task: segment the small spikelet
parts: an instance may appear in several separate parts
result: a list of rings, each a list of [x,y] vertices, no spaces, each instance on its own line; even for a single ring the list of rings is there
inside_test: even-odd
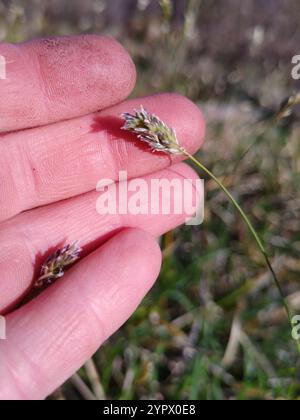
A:
[[[292,114],[295,106],[300,104],[300,92],[297,92],[288,98],[282,103],[280,108],[276,115],[277,120],[279,120],[290,117]]]
[[[171,128],[170,128],[154,114],[149,114],[141,105],[140,110],[135,110],[134,114],[127,113],[121,114],[125,121],[125,123],[122,129],[135,133],[139,139],[149,144],[149,145],[153,151],[159,151],[171,154],[183,154],[183,150],[179,144],[175,131]]]
[[[78,242],[71,245],[67,245],[63,248],[57,250],[54,254],[50,255],[42,267],[39,279],[35,282],[34,287],[37,288],[42,288],[53,283],[56,280],[64,276],[66,268],[75,263],[79,259],[82,250],[80,247]]]

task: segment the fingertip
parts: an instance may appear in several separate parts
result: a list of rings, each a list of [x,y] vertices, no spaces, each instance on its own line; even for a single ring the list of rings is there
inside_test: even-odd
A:
[[[128,53],[120,43],[110,38],[97,35],[88,34],[77,36],[51,37],[33,40],[18,44],[0,44],[0,55],[5,57],[7,64],[7,78],[0,86],[0,93],[6,100],[0,104],[1,121],[0,131],[3,132],[38,126],[77,117],[109,107],[123,100],[131,93],[136,81],[136,72],[134,64]]]
[[[123,279],[126,279],[127,287],[129,283],[132,285],[132,290],[136,290],[137,286],[144,295],[150,289],[158,276],[161,268],[162,260],[162,254],[158,243],[153,235],[140,228],[125,227],[119,234],[108,241],[103,249],[101,257],[103,259],[103,252],[105,252],[107,258],[110,258],[113,252],[114,257],[119,261],[126,261],[126,265],[130,273],[130,275],[123,274]],[[132,276],[132,273],[137,269],[138,275]],[[135,284],[140,279],[142,279],[143,284]]]
[[[144,230],[137,228],[127,228],[122,231],[118,239],[125,240],[127,244],[126,251],[129,255],[134,256],[134,259],[138,265],[139,269],[143,269],[144,266],[148,272],[148,276],[151,280],[151,283],[153,283],[152,279],[156,279],[159,274],[161,268],[162,260],[162,255],[161,250],[159,244],[155,238],[148,232]],[[141,277],[146,278],[146,275]],[[150,277],[149,274],[149,269],[150,271]]]
[[[136,70],[133,62],[129,54],[119,42],[110,37],[92,34],[78,36],[52,37],[27,42],[22,45],[37,60],[45,90],[51,101],[61,103],[61,87],[64,86],[64,97],[68,99],[76,96],[77,110],[84,104],[86,113],[110,106],[126,98],[131,92],[134,86],[136,78]]]
[[[112,50],[114,54],[114,61],[119,64],[116,69],[115,85],[114,87],[118,92],[122,92],[121,100],[125,97],[129,96],[133,90],[135,86],[137,78],[137,72],[135,64],[131,56],[122,44],[112,37],[108,36],[100,36],[94,35],[96,39],[96,43],[101,38],[105,43],[107,51],[107,54],[112,54]]]

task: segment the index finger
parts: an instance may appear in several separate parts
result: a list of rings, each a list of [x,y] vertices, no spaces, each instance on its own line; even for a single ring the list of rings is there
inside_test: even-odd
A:
[[[1,72],[0,77],[0,132],[12,131],[51,123],[84,115],[114,105],[127,97],[135,85],[136,75],[135,67],[129,55],[119,43],[111,38],[94,35],[83,35],[71,37],[56,37],[31,41],[19,44],[12,44],[0,43]]]

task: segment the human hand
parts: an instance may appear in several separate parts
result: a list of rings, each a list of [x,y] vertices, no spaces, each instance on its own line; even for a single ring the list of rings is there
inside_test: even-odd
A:
[[[96,210],[96,202],[99,195],[95,190],[98,181],[108,177],[117,181],[119,170],[127,170],[129,178],[143,177],[148,184],[153,179],[197,179],[197,175],[187,166],[176,162],[182,158],[150,153],[146,145],[138,144],[132,136],[120,130],[120,114],[138,107],[142,104],[175,128],[184,147],[192,153],[201,145],[204,134],[204,124],[198,108],[186,99],[177,95],[165,94],[122,102],[129,95],[135,84],[135,68],[130,58],[120,45],[111,39],[91,35],[32,41],[17,45],[0,44],[0,55],[5,58],[7,79],[0,81],[0,311],[7,318],[7,340],[0,340],[0,399],[43,399],[69,377],[92,355],[103,342],[127,320],[157,278],[161,262],[161,253],[154,238],[183,223],[187,215],[118,215],[101,217]],[[18,304],[31,288],[47,255],[64,244],[69,244],[79,240],[84,250],[84,258],[66,273],[65,277],[46,290],[33,300],[16,310]]]

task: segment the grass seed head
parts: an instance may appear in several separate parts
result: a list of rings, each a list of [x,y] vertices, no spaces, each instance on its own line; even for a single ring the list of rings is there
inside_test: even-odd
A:
[[[36,288],[42,288],[53,283],[56,280],[64,276],[66,268],[70,266],[76,262],[79,258],[82,250],[78,242],[71,245],[67,245],[63,248],[56,251],[51,255],[48,258],[42,267],[39,279],[36,282],[34,286]]]
[[[154,114],[149,113],[141,106],[139,110],[135,110],[134,114],[127,113],[121,114],[125,121],[125,123],[122,129],[135,133],[141,141],[146,142],[150,146],[153,151],[158,151],[170,154],[183,154],[183,150],[178,141],[175,130],[169,127]]]

